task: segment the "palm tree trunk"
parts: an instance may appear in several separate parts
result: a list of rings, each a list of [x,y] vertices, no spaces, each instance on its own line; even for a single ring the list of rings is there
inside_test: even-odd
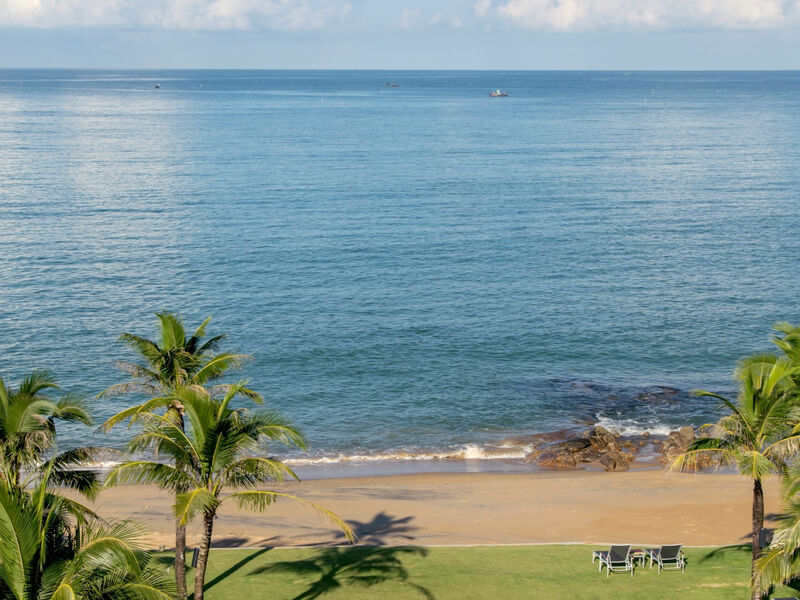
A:
[[[195,576],[195,587],[194,600],[203,600],[205,576],[212,534],[214,517],[214,513],[206,511],[203,515],[203,530],[201,544],[199,550],[198,558]]]
[[[176,519],[175,566],[176,588],[177,595],[175,600],[186,600],[187,595],[186,576],[186,525],[181,523],[181,519]],[[182,407],[173,405],[172,408],[176,411],[178,424],[182,432],[185,428]],[[176,468],[180,469],[182,465],[176,460]],[[176,496],[181,493],[186,490],[176,490]]]
[[[764,501],[762,484],[760,479],[754,479],[753,492],[752,515],[752,523],[753,527],[752,536],[751,588],[751,596],[752,600],[760,600],[762,597],[756,564],[757,559],[761,556],[760,537],[760,532],[763,526],[764,514]]]
[[[181,524],[179,517],[176,521],[175,563],[175,572],[177,596],[177,600],[186,600],[187,593],[186,580],[186,563],[185,559],[186,547],[186,526]]]

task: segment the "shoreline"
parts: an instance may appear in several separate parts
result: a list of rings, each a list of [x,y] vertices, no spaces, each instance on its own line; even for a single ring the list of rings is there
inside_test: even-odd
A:
[[[531,473],[436,473],[317,479],[278,484],[268,488],[298,495],[334,511],[352,525],[362,545],[496,545],[630,542],[636,544],[682,543],[688,546],[714,546],[747,543],[751,494],[750,481],[732,474],[666,474],[662,470],[638,469],[624,472],[554,471]],[[233,504],[223,504],[215,526],[214,547],[330,546],[343,544],[342,535],[310,509],[298,503],[280,501],[262,515],[239,511]],[[168,493],[151,486],[125,486],[104,491],[92,505],[103,518],[131,518],[142,523],[150,532],[145,541],[152,547],[173,547],[172,501]],[[768,515],[780,510],[779,482],[768,481],[765,486],[766,511]],[[191,547],[198,542],[198,522],[190,524],[187,541]]]
[[[373,453],[341,454],[326,456],[275,456],[304,480],[357,477],[378,477],[388,475],[408,475],[432,473],[517,473],[524,474],[566,471],[621,471],[651,469],[663,469],[676,454],[686,449],[697,434],[691,426],[684,426],[665,435],[647,433],[627,435],[605,429],[598,422],[588,429],[576,427],[539,433],[512,436],[494,444],[466,444],[457,449],[445,450],[433,450],[377,451]],[[94,468],[102,474],[128,458],[123,451],[113,450],[107,460],[96,464]],[[700,471],[717,466],[712,460],[700,465]]]
[[[360,479],[378,477],[446,474],[501,474],[540,475],[573,472],[607,473],[607,471],[597,464],[583,464],[571,469],[563,469],[541,466],[533,462],[512,458],[483,458],[479,459],[457,458],[433,458],[429,459],[379,460],[369,461],[344,461],[315,464],[289,465],[302,481],[311,481],[323,479]],[[666,472],[666,467],[651,457],[635,460],[630,464],[629,471],[653,470]],[[716,472],[702,471],[696,474],[713,474]]]

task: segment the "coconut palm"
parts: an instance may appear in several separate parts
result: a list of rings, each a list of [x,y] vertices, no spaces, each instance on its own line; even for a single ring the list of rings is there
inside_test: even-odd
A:
[[[106,389],[100,396],[114,396],[134,393],[151,398],[163,398],[171,396],[174,391],[180,387],[194,384],[205,385],[220,378],[230,370],[238,367],[250,357],[246,355],[229,353],[214,353],[226,336],[219,335],[206,339],[206,328],[211,319],[207,317],[191,335],[187,335],[182,320],[171,312],[156,313],[159,324],[159,339],[155,341],[130,333],[122,333],[118,339],[139,355],[141,362],[117,361],[116,366],[130,377],[129,381],[118,383]],[[105,422],[103,427],[107,429],[142,411],[147,411],[162,406],[163,404],[150,405],[146,403],[122,412]],[[239,393],[261,402],[261,396],[245,387]],[[212,392],[224,393],[226,386],[220,386]]]
[[[11,600],[39,600],[45,598],[55,600],[168,600],[173,588],[172,582],[157,570],[148,569],[149,555],[139,547],[140,530],[128,522],[102,523],[94,518],[72,526],[70,517],[75,514],[75,502],[50,492],[49,474],[53,472],[53,463],[51,459],[38,486],[28,492],[0,482],[0,597]]]
[[[722,465],[734,467],[738,473],[753,480],[751,592],[752,598],[757,599],[761,595],[756,564],[761,552],[759,537],[764,517],[763,479],[774,474],[786,474],[787,460],[800,450],[800,434],[797,390],[793,380],[798,371],[787,358],[770,355],[757,355],[742,361],[736,371],[739,390],[736,400],[730,400],[720,395],[704,391],[694,392],[698,395],[717,398],[728,413],[716,423],[705,425],[700,429],[709,437],[700,437],[681,455],[676,458],[670,467],[674,470],[694,470],[703,458],[711,456]]]
[[[795,464],[790,469],[784,485],[785,505],[782,514],[777,517],[779,524],[775,531],[772,543],[765,550],[757,562],[760,584],[765,591],[774,584],[788,583],[800,576],[800,467]]]
[[[305,502],[320,512],[343,530],[348,539],[353,540],[353,532],[342,520],[322,507],[287,493],[254,489],[260,484],[298,477],[285,465],[276,459],[263,457],[267,442],[275,441],[304,447],[304,440],[298,431],[277,414],[264,411],[252,412],[244,408],[233,409],[228,406],[244,387],[244,383],[233,385],[222,398],[214,398],[208,391],[196,386],[182,388],[176,392],[177,400],[183,407],[189,427],[184,433],[172,415],[144,414],[139,417],[143,430],[131,440],[129,451],[134,453],[150,450],[161,456],[169,458],[172,464],[145,460],[125,462],[113,469],[105,480],[107,486],[129,483],[152,484],[178,492],[174,508],[177,519],[184,525],[201,513],[203,522],[195,579],[194,600],[203,600],[203,589],[209,550],[212,539],[214,519],[221,504],[230,500],[245,509],[261,512],[278,499],[285,498]]]
[[[105,390],[100,396],[111,396],[131,393],[146,396],[146,401],[122,411],[106,420],[100,428],[105,431],[126,420],[133,423],[138,416],[160,409],[171,411],[179,428],[183,430],[183,408],[174,392],[184,386],[196,385],[201,386],[217,380],[230,370],[239,367],[249,356],[230,353],[216,353],[219,343],[226,338],[223,334],[206,339],[206,329],[211,317],[205,319],[191,335],[187,335],[182,319],[172,313],[162,312],[156,314],[159,326],[159,339],[154,341],[131,333],[122,333],[119,339],[140,356],[140,362],[118,361],[118,368],[129,375],[130,380],[112,386]],[[186,596],[185,569],[186,526],[176,521],[175,574],[179,600],[184,600]],[[261,395],[243,386],[238,393],[260,403]],[[212,395],[225,393],[230,387],[226,385],[218,385],[210,389]]]
[[[78,396],[67,394],[56,400],[48,396],[46,392],[60,388],[53,375],[47,370],[38,370],[24,377],[19,386],[15,388],[8,385],[0,378],[0,478],[10,486],[23,487],[23,470],[35,470],[55,442],[56,420],[91,425],[92,420],[84,400]],[[70,460],[73,464],[78,455],[74,453]],[[85,449],[87,455],[91,450]]]

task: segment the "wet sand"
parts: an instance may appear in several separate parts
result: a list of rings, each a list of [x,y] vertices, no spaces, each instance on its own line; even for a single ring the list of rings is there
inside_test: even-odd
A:
[[[721,545],[747,542],[750,527],[751,483],[746,479],[730,474],[667,474],[660,470],[639,470],[619,473],[575,471],[526,474],[488,473],[435,473],[376,477],[320,479],[274,485],[271,489],[296,494],[329,508],[352,524],[362,544],[401,545],[429,545],[629,542],[650,545],[679,542],[688,545]],[[342,536],[315,512],[297,502],[281,501],[261,515],[242,512],[232,504],[223,503],[214,530],[215,546],[226,547],[331,545],[344,542]],[[168,493],[149,486],[129,486],[103,491],[94,506],[103,517],[135,518],[152,532],[148,540],[155,547],[173,545],[171,501]],[[780,507],[777,482],[766,483],[766,513],[775,513]],[[196,523],[189,528],[188,542],[191,546],[200,539]]]

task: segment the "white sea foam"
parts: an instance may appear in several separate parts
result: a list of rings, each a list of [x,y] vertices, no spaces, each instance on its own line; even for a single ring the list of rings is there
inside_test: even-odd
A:
[[[463,460],[522,459],[532,450],[532,445],[487,445],[467,444],[458,448],[438,450],[404,450],[380,452],[372,454],[340,454],[333,456],[288,458],[283,461],[289,465],[316,465],[363,462],[398,461]]]
[[[600,415],[596,415],[598,420],[596,425],[601,426],[610,431],[625,436],[641,435],[647,433],[654,435],[667,435],[677,428],[661,423],[650,423],[634,420],[636,419],[615,419]]]

